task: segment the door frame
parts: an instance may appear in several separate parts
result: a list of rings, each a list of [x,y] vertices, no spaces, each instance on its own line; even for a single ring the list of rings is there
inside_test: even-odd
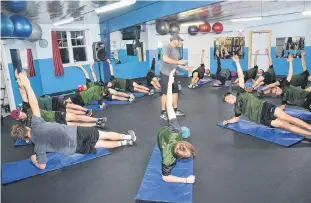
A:
[[[11,110],[16,109],[16,106],[13,91],[9,69],[7,59],[6,53],[4,45],[4,41],[2,40],[0,40],[1,51],[1,58],[3,69],[3,75],[5,83],[5,87],[7,92],[9,105]]]
[[[252,61],[252,54],[253,56],[252,49],[252,39],[253,33],[268,33],[269,35],[269,50],[271,55],[271,48],[272,34],[272,30],[260,30],[258,31],[250,31],[249,34],[249,44],[248,59],[248,67],[251,67]]]

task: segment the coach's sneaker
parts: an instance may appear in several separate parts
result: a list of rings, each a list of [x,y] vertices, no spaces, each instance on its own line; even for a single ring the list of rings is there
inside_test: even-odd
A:
[[[167,113],[166,111],[162,111],[161,116],[160,114],[160,118],[165,119],[163,120],[168,120]]]
[[[149,96],[154,94],[154,90],[152,89],[151,89],[148,94]]]
[[[88,109],[86,112],[87,117],[88,116],[92,116],[92,109]]]
[[[175,111],[176,116],[185,116],[185,114],[181,111],[178,109]]]
[[[134,143],[135,142],[137,138],[134,131],[133,130],[129,130],[128,133],[131,137],[131,139]]]

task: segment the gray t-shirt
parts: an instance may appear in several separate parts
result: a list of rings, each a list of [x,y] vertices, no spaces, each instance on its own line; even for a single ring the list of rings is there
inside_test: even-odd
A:
[[[168,45],[165,45],[162,49],[162,56],[165,55],[166,55],[170,58],[174,60],[178,60],[179,58],[179,54],[177,48],[172,47],[169,43]],[[169,64],[165,63],[162,59],[162,61],[160,69],[161,73],[165,75],[169,76],[169,75],[172,71],[173,70],[177,68],[177,65],[175,64]]]
[[[37,156],[37,160],[39,164],[44,164],[48,162],[46,153],[51,152],[66,154],[72,154],[76,152],[77,144],[77,126],[69,126],[57,123],[44,121],[41,117],[33,116],[31,124],[31,140],[35,145],[34,150]]]

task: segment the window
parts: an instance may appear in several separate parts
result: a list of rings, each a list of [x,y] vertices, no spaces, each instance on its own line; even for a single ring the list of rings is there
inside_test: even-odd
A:
[[[56,33],[62,61],[63,64],[72,64],[76,62],[87,62],[86,46],[85,31],[57,31]]]

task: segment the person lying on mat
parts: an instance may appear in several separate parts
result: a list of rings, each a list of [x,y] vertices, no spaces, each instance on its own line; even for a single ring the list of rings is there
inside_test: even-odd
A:
[[[30,139],[34,144],[35,155],[31,155],[31,160],[36,167],[40,169],[45,169],[48,162],[47,154],[52,152],[70,155],[75,153],[84,154],[92,153],[96,154],[96,148],[116,148],[121,146],[132,145],[136,140],[136,136],[134,131],[130,130],[129,129],[128,134],[121,134],[114,132],[107,132],[101,131],[94,127],[69,126],[57,123],[47,122],[41,118],[40,110],[38,107],[37,101],[33,92],[30,92],[30,104],[33,110],[33,117],[31,125],[31,128],[25,126],[21,124],[16,125],[12,130],[11,135],[14,140],[22,139],[29,143]]]
[[[268,56],[269,66],[268,70],[265,72],[261,71],[263,72],[261,76],[259,76],[252,86],[252,87],[245,89],[249,92],[253,92],[253,91],[258,89],[260,86],[264,85],[268,85],[272,83],[276,82],[276,77],[272,62],[271,56],[269,50],[270,49],[265,49],[266,55]]]
[[[92,110],[87,109],[81,106],[73,104],[66,104],[64,99],[62,98],[55,97],[51,97],[47,95],[43,96],[37,98],[39,104],[39,108],[43,110],[52,111],[60,111],[64,109],[67,113],[72,113],[78,115],[86,115],[91,116],[92,114]],[[19,91],[23,102],[27,102],[27,96],[25,93],[24,87],[20,84],[19,74],[18,76],[17,70],[15,70],[15,78],[18,85]]]
[[[100,128],[104,128],[106,121],[107,123],[107,118],[95,118],[84,115],[77,115],[73,113],[64,112],[56,111],[50,111],[42,110],[38,105],[42,119],[48,122],[54,122],[68,125],[87,126],[95,126]],[[19,75],[19,84],[21,85],[21,89],[20,93],[23,100],[22,110],[13,110],[11,113],[11,117],[16,120],[20,120],[22,124],[23,124],[29,127],[32,121],[33,110],[30,105],[29,100],[29,90],[33,91],[30,85],[29,80],[24,72],[20,72]],[[35,98],[37,101],[38,104],[37,98]],[[27,86],[29,83],[29,87]]]
[[[293,59],[291,55],[290,54],[288,58],[289,66],[289,73],[287,77],[288,78],[282,78],[282,79],[278,81],[280,87],[273,87],[269,89],[268,91],[274,95],[279,95],[281,96],[282,104],[280,108],[284,109],[287,104],[299,106],[311,111],[311,88],[303,89],[295,87],[290,84],[291,83],[292,73],[293,73],[292,60]],[[265,93],[267,90],[264,90]]]
[[[209,70],[207,69],[205,69],[204,60],[204,54],[205,50],[203,48],[201,58],[201,64],[197,69],[192,72],[192,79],[191,84],[187,87],[191,88],[195,88],[198,87],[197,83],[202,79],[204,78],[204,75],[206,71],[209,73]]]
[[[131,102],[135,100],[135,96],[132,94],[125,94],[127,93],[117,91],[111,88],[104,88],[103,95],[103,99],[111,101],[112,100],[129,101]],[[93,65],[92,61],[90,64],[90,67],[92,74],[94,82],[91,81],[88,73],[83,66],[79,65],[77,65],[82,71],[84,74],[86,78],[86,85],[80,85],[78,88],[79,92],[84,91],[95,86],[102,86],[101,83],[98,82],[97,79],[96,75],[92,67]]]
[[[175,166],[178,158],[183,158],[185,159],[196,156],[195,150],[192,144],[188,142],[182,140],[182,130],[177,121],[175,112],[172,105],[173,96],[172,91],[172,85],[174,81],[174,77],[175,69],[170,74],[169,78],[167,94],[167,103],[166,101],[167,108],[167,112],[169,121],[168,122],[168,126],[161,128],[158,134],[158,145],[162,155],[162,177],[165,182],[190,183],[195,183],[195,176],[192,175],[187,177],[178,177],[170,175],[171,171]]]
[[[257,57],[258,53],[259,55],[259,50],[257,50],[255,54],[254,61],[254,66],[253,68],[249,68],[247,71],[243,71],[244,77],[244,82],[246,82],[251,79],[254,83],[257,75],[261,76],[264,71],[261,69],[258,70]],[[235,84],[239,84],[238,83],[239,78],[238,78],[234,81]]]
[[[245,88],[243,71],[242,71],[238,56],[234,56],[233,59],[236,64],[238,73],[240,87],[236,96],[229,92],[224,94],[223,101],[230,104],[234,104],[234,109],[235,115],[232,119],[223,121],[223,125],[225,125],[238,122],[240,116],[242,115],[247,116],[250,121],[264,125],[270,127],[274,127],[279,128],[299,134],[307,136],[311,136],[311,125],[310,125],[299,119],[291,116],[285,113],[281,108],[274,105],[258,98],[250,93],[247,92],[243,89]]]
[[[154,55],[152,60],[152,64],[151,67],[146,76],[147,84],[147,86],[154,86],[152,87],[159,91],[161,87],[161,85],[160,85],[158,77],[155,74],[155,60],[157,52],[155,50]]]
[[[223,85],[224,85],[227,80],[231,80],[231,71],[228,69],[222,69],[221,66],[221,62],[219,54],[219,50],[216,50],[215,55],[216,53],[217,61],[217,70],[216,74],[211,74],[211,76],[212,78],[220,81],[222,86]],[[206,70],[207,74],[210,74],[210,70]]]
[[[258,96],[263,96],[263,94],[270,94],[273,90],[273,94],[275,94],[280,95],[281,93],[279,88],[274,88],[281,86],[281,82],[289,81],[287,82],[289,82],[291,86],[297,87],[301,87],[301,89],[304,89],[309,92],[310,90],[311,92],[311,88],[309,88],[305,89],[308,83],[310,77],[306,66],[305,57],[305,51],[302,51],[301,56],[301,61],[303,69],[303,72],[300,74],[293,76],[293,67],[292,62],[293,58],[292,55],[289,55],[287,60],[289,64],[289,69],[287,78],[283,78],[280,80],[268,85],[260,91],[258,92]],[[282,86],[281,89],[283,89]]]
[[[109,65],[111,77],[110,75],[110,82],[105,83],[105,86],[109,88],[115,89],[119,89],[125,91],[131,92],[133,93],[135,92],[144,93],[149,95],[153,95],[154,94],[154,90],[138,84],[138,83],[133,80],[128,79],[116,78],[115,79],[114,74],[113,67],[109,59],[106,59]]]

